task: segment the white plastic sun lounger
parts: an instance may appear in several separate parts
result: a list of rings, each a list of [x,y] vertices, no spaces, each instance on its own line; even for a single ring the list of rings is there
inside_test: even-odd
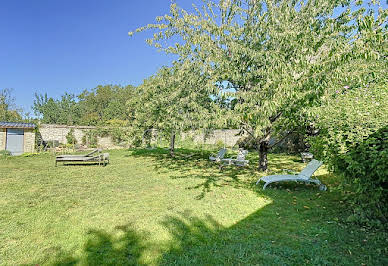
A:
[[[299,181],[307,183],[314,183],[318,185],[320,190],[326,190],[327,188],[325,185],[320,182],[320,180],[316,179],[312,179],[311,177],[316,170],[322,165],[322,162],[314,159],[298,174],[296,175],[272,175],[263,177],[259,179],[256,183],[256,185],[261,181],[265,182],[263,189],[265,189],[269,184],[277,182],[292,181]]]
[[[227,149],[223,148],[224,149],[220,149],[218,153],[216,154],[218,155],[214,155],[209,157],[209,160],[218,162],[222,160],[224,157],[227,151]]]

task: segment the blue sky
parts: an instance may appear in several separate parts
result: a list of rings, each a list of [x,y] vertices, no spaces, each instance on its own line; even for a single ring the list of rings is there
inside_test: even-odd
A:
[[[42,93],[47,92],[50,97],[58,98],[66,92],[78,94],[85,89],[90,89],[103,84],[139,85],[143,80],[157,71],[161,66],[169,64],[174,58],[158,51],[145,43],[145,39],[150,37],[150,33],[141,33],[129,38],[128,32],[146,24],[154,22],[156,16],[163,15],[169,12],[170,0],[1,0],[0,5],[0,88],[12,88],[17,106],[22,108],[26,111],[31,111],[35,92]],[[187,8],[200,0],[176,0],[179,6]],[[388,4],[383,0],[385,9]]]
[[[155,73],[158,68],[171,62],[173,56],[168,56],[147,45],[144,41],[151,33],[142,33],[129,38],[128,32],[146,24],[154,22],[156,16],[168,13],[170,0],[19,0],[1,0],[0,5],[0,88],[12,88],[17,105],[28,112],[33,104],[34,92],[43,93],[47,92],[49,96],[57,98],[65,92],[78,93],[85,89],[91,89],[100,84],[126,84],[138,85],[147,77]],[[177,0],[178,5],[185,7],[190,7],[193,1]]]

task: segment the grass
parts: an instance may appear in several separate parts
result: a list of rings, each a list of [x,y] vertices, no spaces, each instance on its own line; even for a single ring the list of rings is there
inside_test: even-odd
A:
[[[343,223],[347,212],[339,194],[334,191],[320,192],[315,186],[293,184],[278,185],[264,191],[254,184],[258,177],[253,166],[245,168],[226,167],[221,172],[217,165],[207,162],[208,152],[179,149],[177,158],[169,158],[165,149],[111,151],[111,164],[105,167],[95,165],[55,166],[52,155],[46,154],[29,157],[0,157],[0,265],[163,265],[167,264],[188,265],[250,264],[273,265],[283,264],[292,265],[310,264],[319,265],[387,265],[387,236],[385,232],[370,231]],[[297,157],[284,155],[270,155],[270,174],[285,168],[299,170],[304,167]],[[318,178],[332,188],[336,179],[321,168],[317,173]],[[251,153],[249,159],[254,162],[258,159]],[[194,154],[190,159],[179,154]]]

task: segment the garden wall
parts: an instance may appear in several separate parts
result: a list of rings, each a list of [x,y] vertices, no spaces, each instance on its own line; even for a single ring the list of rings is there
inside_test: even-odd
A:
[[[63,144],[67,144],[67,140],[66,137],[69,132],[73,129],[75,138],[78,144],[81,144],[83,136],[90,130],[97,129],[93,126],[70,126],[64,125],[46,124],[42,124],[39,126],[39,130],[42,140],[46,142],[54,141],[58,141],[58,142]],[[110,137],[97,137],[97,146],[101,148],[107,149],[112,148],[118,148],[113,142]]]
[[[35,133],[34,129],[24,129],[24,151],[25,153],[29,153],[34,152],[35,148]]]
[[[200,132],[200,133],[196,131],[184,133],[182,135],[182,139],[191,138],[192,138],[195,143],[202,144],[212,144],[212,145],[220,143],[225,144],[225,146],[230,147],[234,146],[237,142],[242,136],[240,135],[236,135],[241,131],[237,129],[226,129],[224,130],[215,130],[211,132]]]
[[[5,150],[6,146],[5,148],[6,144],[6,129],[4,128],[0,128],[0,151],[3,150]]]

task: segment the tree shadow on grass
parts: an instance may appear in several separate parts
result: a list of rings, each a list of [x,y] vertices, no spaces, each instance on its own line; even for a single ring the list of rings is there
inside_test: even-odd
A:
[[[60,266],[69,265],[144,265],[141,260],[142,252],[146,247],[147,234],[139,233],[130,225],[125,225],[123,226],[117,226],[114,233],[109,233],[103,230],[90,230],[87,234],[87,240],[84,246],[80,257],[73,254],[66,254],[58,252],[56,258],[47,257],[45,264]]]
[[[339,209],[324,211],[318,208],[306,209],[302,207],[303,203],[285,208],[286,202],[280,201],[268,205],[258,210],[230,226],[224,226],[213,217],[209,215],[201,218],[193,215],[188,211],[172,216],[166,216],[160,224],[169,234],[170,238],[159,243],[150,243],[146,234],[137,232],[130,226],[117,227],[122,233],[120,237],[100,230],[91,230],[88,235],[88,239],[79,258],[75,256],[59,257],[50,265],[72,265],[76,264],[89,265],[234,265],[299,265],[303,264],[324,265],[359,265],[364,262],[373,265],[382,265],[388,261],[382,254],[376,254],[376,247],[383,247],[385,238],[359,231],[355,234],[350,234],[348,229],[339,223],[333,222],[332,217],[341,214]],[[144,254],[155,246],[162,247],[154,257],[144,260]],[[374,245],[365,247],[364,239]],[[309,206],[319,203],[312,201]]]
[[[312,210],[305,210],[300,214],[296,215],[283,208],[269,205],[229,227],[225,227],[220,224],[211,216],[202,219],[188,215],[183,215],[179,217],[169,217],[162,223],[169,231],[172,237],[168,251],[163,254],[158,263],[160,265],[258,265],[300,265],[304,264],[323,265],[355,265],[364,262],[382,263],[385,259],[378,256],[370,257],[374,252],[374,247],[363,248],[363,238],[367,234],[357,235],[352,235],[339,224],[330,224],[323,227],[322,224],[331,218],[321,212],[316,218],[312,217]],[[384,242],[381,238],[379,243],[383,248]],[[351,249],[358,254],[348,252]]]
[[[245,189],[256,190],[255,182],[262,176],[276,173],[280,173],[285,169],[291,169],[298,171],[302,169],[304,165],[302,164],[292,156],[286,155],[270,155],[269,168],[271,169],[265,173],[258,173],[256,168],[258,157],[255,153],[250,153],[247,158],[251,162],[247,167],[232,166],[223,166],[222,164],[209,161],[209,157],[212,151],[203,150],[177,149],[175,157],[171,157],[168,150],[162,149],[155,149],[151,150],[145,149],[136,149],[127,157],[131,156],[141,158],[147,158],[151,160],[156,171],[160,173],[170,173],[172,179],[191,179],[199,181],[196,185],[188,186],[187,189],[196,189],[202,191],[195,199],[203,199],[207,193],[211,192],[213,188],[226,186],[230,186],[239,189]],[[277,184],[273,187],[283,187],[291,189],[316,190],[316,187],[311,185],[299,188],[293,184]],[[228,156],[232,157],[236,154],[229,154]]]

